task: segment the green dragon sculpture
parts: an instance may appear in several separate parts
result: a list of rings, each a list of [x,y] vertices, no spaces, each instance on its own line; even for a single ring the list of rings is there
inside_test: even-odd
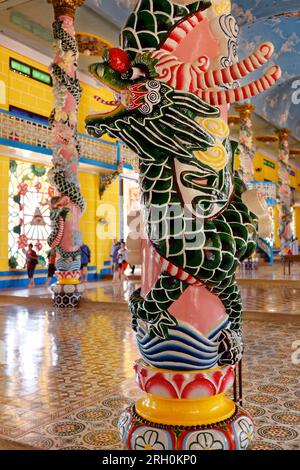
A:
[[[144,218],[147,235],[163,267],[161,274],[152,289],[143,298],[140,290],[134,291],[129,303],[133,318],[133,327],[138,333],[139,342],[140,323],[146,326],[148,336],[163,341],[169,338],[178,324],[177,319],[167,311],[190,285],[203,285],[222,301],[228,315],[228,321],[217,335],[218,353],[214,362],[220,365],[233,364],[241,359],[243,348],[241,329],[242,301],[235,277],[237,265],[255,251],[257,235],[257,218],[242,202],[243,182],[233,170],[235,145],[225,132],[218,138],[209,123],[215,122],[222,128],[220,103],[216,98],[213,103],[203,99],[202,91],[193,89],[191,82],[184,90],[177,74],[177,80],[166,83],[160,66],[161,52],[171,34],[176,35],[176,28],[184,29],[186,20],[191,24],[201,22],[202,12],[211,6],[210,2],[196,2],[189,6],[175,5],[171,1],[141,0],[128,20],[122,32],[121,41],[122,49],[112,48],[106,50],[100,62],[90,66],[90,71],[101,83],[113,90],[116,100],[109,103],[115,106],[112,112],[87,116],[86,127],[89,134],[100,138],[105,132],[122,141],[139,156],[140,180]],[[206,72],[199,64],[190,66],[189,72],[192,77],[194,69],[200,75]],[[144,349],[142,357],[152,363]],[[220,89],[221,97],[231,89]],[[175,67],[172,55],[171,66]]]

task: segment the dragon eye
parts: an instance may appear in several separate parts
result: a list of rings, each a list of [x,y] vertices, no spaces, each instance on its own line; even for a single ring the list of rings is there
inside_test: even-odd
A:
[[[132,74],[131,72],[130,80],[135,80],[142,77],[146,77],[147,76],[146,71],[143,67],[133,67],[131,68]]]
[[[104,74],[104,66],[103,64],[99,64],[97,67],[97,68],[96,72],[99,77],[102,78]]]

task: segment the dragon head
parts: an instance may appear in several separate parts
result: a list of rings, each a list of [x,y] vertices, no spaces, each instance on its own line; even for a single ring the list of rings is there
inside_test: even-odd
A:
[[[212,1],[139,0],[121,32],[120,48],[106,49],[99,62],[90,66],[91,74],[114,93],[114,100],[107,102],[97,95],[96,100],[112,107],[111,111],[89,115],[86,120],[87,133],[99,138],[106,132],[120,140],[137,153],[144,163],[154,163],[162,166],[166,164],[166,155],[171,159],[177,183],[177,188],[184,203],[204,207],[204,217],[212,218],[225,208],[233,194],[232,173],[232,156],[226,115],[229,103],[245,99],[270,87],[280,77],[280,68],[273,67],[261,78],[241,88],[236,81],[266,63],[273,51],[273,46],[269,43],[262,44],[255,53],[239,63],[236,51],[238,29],[230,10],[230,1],[216,0]]]

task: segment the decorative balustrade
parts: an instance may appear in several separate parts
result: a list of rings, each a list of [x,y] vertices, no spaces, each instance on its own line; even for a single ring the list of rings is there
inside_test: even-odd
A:
[[[0,139],[5,139],[29,145],[34,147],[38,147],[51,150],[53,137],[52,137],[50,128],[45,122],[34,119],[19,116],[4,110],[0,110]],[[94,138],[84,134],[79,134],[79,140],[81,147],[80,157],[116,166],[118,162],[118,154],[122,157],[123,161],[135,168],[137,165],[137,159],[136,155],[122,144],[118,143],[113,143]],[[120,151],[117,150],[119,146]]]
[[[137,173],[138,170],[138,164],[139,166],[138,156],[127,147],[123,144],[121,142],[120,146],[120,150],[121,156],[124,162],[131,166]]]

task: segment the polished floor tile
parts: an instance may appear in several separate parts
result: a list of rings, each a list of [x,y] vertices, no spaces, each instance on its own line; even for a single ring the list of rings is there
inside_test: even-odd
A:
[[[51,308],[45,309],[42,303],[29,306],[13,305],[0,307],[0,337],[3,342],[0,370],[0,439],[8,438],[23,444],[45,449],[119,449],[120,445],[117,430],[117,420],[122,409],[140,394],[133,378],[132,363],[138,355],[127,309],[125,304],[116,304],[113,309],[110,303],[89,302],[83,307],[73,311],[56,311]],[[252,449],[300,449],[300,386],[300,371],[292,355],[295,341],[299,340],[299,331],[292,322],[284,323],[246,321],[244,329],[246,348],[243,365],[244,405],[253,415],[256,423],[256,439]]]

